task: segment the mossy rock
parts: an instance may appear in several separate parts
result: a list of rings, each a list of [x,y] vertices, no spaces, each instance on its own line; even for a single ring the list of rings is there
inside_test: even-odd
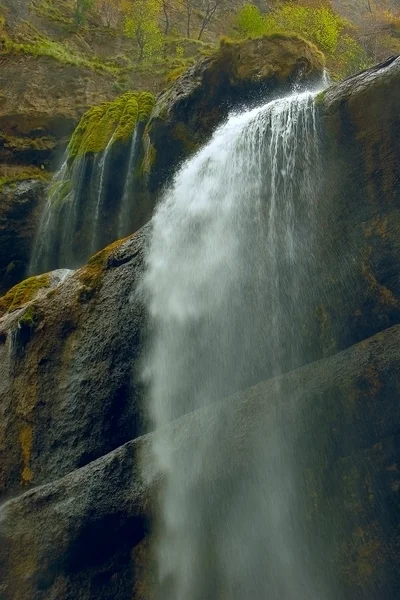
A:
[[[80,281],[85,287],[88,293],[80,296],[84,299],[86,298],[90,299],[94,292],[98,291],[101,286],[104,274],[108,267],[109,259],[118,248],[122,246],[127,238],[118,240],[109,245],[105,248],[98,252],[90,258],[86,266],[79,270],[77,275]]]
[[[325,57],[314,45],[296,36],[275,35],[238,42],[224,40],[219,48],[212,56],[206,57],[188,69],[158,98],[146,130],[147,139],[147,150],[153,155],[144,157],[147,173],[151,164],[149,183],[150,191],[155,192],[166,182],[178,164],[192,154],[209,139],[212,132],[226,117],[230,110],[242,106],[247,106],[266,101],[278,93],[287,93],[295,83],[311,83],[321,79],[325,66]],[[163,150],[167,145],[168,153]]]
[[[128,92],[112,102],[106,102],[92,108],[86,112],[72,136],[68,149],[70,161],[90,153],[94,154],[105,150],[109,143],[115,143],[129,140],[137,124],[148,120],[154,105],[154,96],[147,92]]]
[[[38,276],[31,277],[23,281],[7,292],[0,300],[0,317],[8,312],[12,312],[21,308],[33,299],[41,289],[50,287],[51,281],[50,273]],[[27,320],[32,321],[31,316]]]

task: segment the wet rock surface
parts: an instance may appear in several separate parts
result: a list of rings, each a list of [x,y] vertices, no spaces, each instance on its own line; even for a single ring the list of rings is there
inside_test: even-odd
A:
[[[141,274],[144,230],[137,236],[118,242],[95,256],[86,267],[68,276],[60,286],[22,308],[6,314],[0,321],[3,342],[0,346],[0,401],[2,420],[0,435],[0,494],[13,494],[25,486],[35,485],[58,478],[76,468],[84,465],[138,435],[143,431],[140,402],[141,390],[139,365],[134,362],[139,353],[144,325],[140,299],[132,304],[129,299]],[[26,322],[30,325],[21,337],[21,327]]]
[[[46,183],[39,181],[30,180],[0,187],[0,295],[26,276],[33,242],[45,201],[46,189]]]
[[[147,324],[141,298],[135,291],[141,275],[149,227],[105,249],[55,289],[0,318],[0,486],[4,503],[0,509],[0,600],[97,599],[123,600],[149,598],[149,581],[154,575],[147,550],[154,492],[142,480],[137,466],[148,454],[146,436],[131,442],[147,430],[142,411],[143,390],[140,378],[142,339]],[[324,132],[324,182],[317,210],[322,243],[314,274],[312,299],[300,338],[318,340],[303,351],[309,364],[282,377],[279,385],[293,450],[309,448],[299,469],[300,490],[307,508],[310,531],[318,532],[322,571],[339,585],[343,599],[394,600],[400,593],[397,574],[400,566],[399,428],[400,218],[399,130],[400,74],[399,59],[350,79],[328,90],[318,101]],[[184,452],[187,436],[203,436],[202,422],[213,428],[215,411],[225,411],[224,430],[212,432],[222,443],[211,477],[218,477],[222,468],[228,479],[248,466],[250,439],[262,427],[268,428],[270,409],[276,399],[276,382],[269,380],[204,411],[183,417],[170,427],[178,453]],[[17,335],[29,309],[30,325],[24,337]]]
[[[399,395],[400,327],[396,326],[339,354],[290,373],[277,380],[263,382],[244,392],[208,408],[183,417],[171,425],[169,434],[178,455],[209,427],[218,441],[214,467],[206,476],[218,479],[223,471],[225,479],[233,485],[239,473],[251,467],[251,450],[254,437],[270,429],[275,407],[282,402],[287,434],[292,436],[294,451],[309,448],[298,474],[306,489],[299,488],[299,500],[306,498],[310,527],[323,542],[322,568],[327,578],[339,578],[342,598],[373,598],[387,600],[396,597],[398,582],[396,577],[400,556],[395,549],[400,508],[398,477],[399,406],[393,399]],[[156,492],[142,478],[139,465],[144,464],[151,473],[150,434],[120,448],[59,480],[38,487],[3,504],[0,509],[0,592],[3,599],[94,598],[149,598],[149,583],[154,575],[146,543]],[[222,510],[223,503],[216,497],[209,500]]]

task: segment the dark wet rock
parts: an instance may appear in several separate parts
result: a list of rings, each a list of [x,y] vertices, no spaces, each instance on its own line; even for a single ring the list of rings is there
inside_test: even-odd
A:
[[[327,90],[320,99],[324,144],[322,153],[324,157],[323,184],[318,215],[321,237],[315,277],[315,296],[321,298],[318,310],[321,350],[326,353],[337,351],[368,337],[400,321],[400,162],[398,158],[400,154],[400,56],[351,78]]]
[[[25,277],[30,258],[31,249],[45,200],[46,186],[45,182],[30,180],[0,187],[0,295],[6,291]]]
[[[88,463],[140,434],[142,429],[139,401],[141,393],[139,366],[132,372],[140,347],[141,333],[144,327],[140,299],[131,305],[130,298],[141,272],[144,230],[136,236],[117,242],[93,257],[86,267],[68,276],[61,285],[0,319],[0,329],[3,333],[4,343],[0,345],[0,405],[2,414],[0,433],[0,493],[14,494],[22,487],[50,481]],[[21,323],[29,322],[29,335],[21,336]]]
[[[335,578],[335,590],[339,581],[341,598],[392,600],[397,597],[400,556],[397,550],[400,509],[398,462],[400,410],[396,399],[400,392],[400,329],[399,325],[334,356],[290,373],[277,380],[263,382],[244,392],[208,408],[183,417],[171,425],[169,434],[178,456],[206,431],[212,431],[216,444],[213,467],[205,476],[217,480],[222,476],[232,484],[251,467],[253,441],[257,435],[268,433],[275,407],[280,406],[295,453],[301,448],[304,459],[297,474],[306,487],[299,489],[299,501],[305,501],[314,544],[320,544],[321,567],[327,579]],[[148,523],[152,516],[155,493],[143,479],[138,464],[145,464],[151,476],[150,434],[120,448],[59,480],[33,489],[1,506],[0,512],[0,592],[2,600],[101,599],[125,600],[150,598],[149,583],[154,575],[148,550]],[[217,496],[219,487],[208,484],[216,512],[225,506]]]

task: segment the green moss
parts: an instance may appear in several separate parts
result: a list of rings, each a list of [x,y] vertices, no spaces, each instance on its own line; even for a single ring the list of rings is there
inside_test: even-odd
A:
[[[322,105],[325,99],[326,94],[326,90],[324,90],[317,94],[317,95],[315,99],[315,104],[318,105]]]
[[[156,150],[153,144],[151,143],[149,138],[147,138],[145,146],[145,152],[144,157],[142,163],[142,175],[145,176],[149,174],[156,160],[157,154]]]
[[[0,316],[3,316],[5,313],[14,311],[24,306],[28,302],[33,299],[39,290],[43,288],[50,288],[50,274],[45,274],[40,276],[31,277],[23,281],[8,291],[6,295],[0,298]]]
[[[41,169],[33,167],[28,167],[22,171],[18,171],[9,175],[0,176],[0,192],[3,186],[16,184],[18,182],[30,180],[38,180],[49,181],[51,177],[49,173]]]
[[[167,84],[174,82],[184,74],[188,68],[189,67],[184,65],[175,68],[170,71],[166,74],[165,80]]]
[[[23,42],[18,42],[12,39],[3,32],[0,36],[0,55],[19,54],[25,54],[38,57],[43,56],[51,58],[65,64],[84,67],[93,70],[107,72],[116,75],[120,74],[121,68],[111,62],[107,62],[103,61],[97,57],[89,59],[74,53],[61,43],[47,38],[40,34],[35,35],[33,38]]]
[[[39,318],[35,305],[30,305],[19,320],[18,322],[19,328],[24,328],[33,329],[37,326]]]
[[[117,249],[124,242],[126,238],[118,240],[100,251],[91,257],[86,266],[79,270],[78,277],[82,284],[88,288],[93,292],[98,290],[101,286],[104,273],[107,267],[109,257],[115,249]]]
[[[15,151],[26,151],[37,150],[35,151],[53,150],[56,142],[54,138],[44,136],[40,137],[33,138],[23,137],[9,136],[5,135],[3,138],[3,143],[5,147],[11,149]]]
[[[106,102],[98,106],[92,107],[82,118],[72,137],[68,148],[69,156],[71,160],[89,153],[95,153],[103,151],[110,142],[124,141],[130,138],[138,122],[143,122],[147,121],[154,106],[154,96],[147,92],[128,92],[112,102]]]

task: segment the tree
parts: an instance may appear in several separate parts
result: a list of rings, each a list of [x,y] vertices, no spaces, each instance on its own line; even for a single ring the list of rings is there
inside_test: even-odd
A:
[[[123,4],[125,15],[124,30],[126,35],[134,41],[138,51],[138,61],[141,62],[146,59],[154,58],[159,55],[161,55],[164,44],[164,38],[158,24],[158,21],[161,8],[160,0],[125,0]]]
[[[74,20],[77,25],[81,25],[85,22],[87,13],[93,4],[93,0],[75,0],[74,16]]]
[[[202,20],[198,36],[199,41],[201,39],[204,32],[209,25],[212,20],[216,15],[219,12],[223,9],[226,4],[226,0],[205,0],[204,11]]]
[[[285,3],[266,16],[266,29],[272,31],[277,30],[290,31],[300,35],[313,42],[329,55],[333,54],[336,49],[341,31],[345,28],[346,22],[329,7],[321,5],[316,7],[311,7],[299,5],[295,5],[291,3]]]
[[[243,38],[250,37],[258,37],[262,35],[266,32],[266,24],[264,15],[261,13],[257,7],[251,4],[246,4],[238,12],[235,19],[234,28],[238,35]]]
[[[170,22],[169,15],[169,7],[168,0],[162,0],[162,8],[164,16],[164,34],[167,36],[169,33]]]
[[[96,0],[96,9],[99,16],[102,22],[102,24],[108,28],[117,27],[120,23],[122,15],[122,5],[121,0]]]
[[[195,0],[181,0],[181,4],[183,7],[185,11],[186,15],[186,33],[188,38],[190,38],[191,32],[191,21],[194,10],[195,4]]]

